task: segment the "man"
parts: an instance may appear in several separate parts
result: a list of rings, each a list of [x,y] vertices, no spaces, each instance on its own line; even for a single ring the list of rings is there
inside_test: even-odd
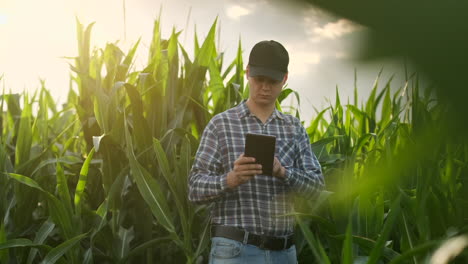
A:
[[[288,77],[289,54],[279,42],[271,40],[257,43],[250,53],[246,74],[250,88],[249,98],[235,107],[213,117],[204,130],[190,175],[189,184],[189,199],[193,202],[215,203],[211,211],[212,235],[212,245],[210,255],[210,263],[297,263],[296,251],[293,240],[294,217],[284,215],[292,211],[292,201],[291,192],[314,195],[324,186],[320,165],[311,149],[307,133],[297,118],[279,112],[275,107],[275,103]],[[246,133],[272,135],[276,137],[276,148],[273,169],[273,176],[262,175],[261,165],[255,163],[255,158],[243,156]]]

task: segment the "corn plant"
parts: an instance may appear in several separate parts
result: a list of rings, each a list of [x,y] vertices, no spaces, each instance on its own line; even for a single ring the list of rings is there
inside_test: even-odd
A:
[[[244,81],[243,49],[240,40],[235,58],[228,64],[215,43],[217,20],[201,42],[196,33],[192,57],[178,41],[180,33],[174,30],[167,39],[162,38],[160,20],[155,20],[147,65],[141,69],[135,69],[133,64],[139,41],[125,53],[114,42],[102,48],[91,48],[92,24],[85,27],[77,21],[78,56],[70,59],[72,74],[68,99],[60,111],[44,84],[35,94],[1,94],[0,133],[0,263],[180,263],[206,262],[209,250],[209,205],[193,205],[187,201],[187,179],[203,128],[213,116],[237,104],[248,96],[249,87]],[[417,75],[412,75],[401,89],[393,91],[391,78],[381,89],[379,76],[367,100],[359,103],[357,85],[353,101],[344,104],[337,88],[335,103],[320,111],[312,121],[305,121],[313,149],[322,164],[328,189],[311,202],[297,199],[294,214],[297,220],[297,244],[300,263],[424,263],[445,240],[464,235],[468,229],[467,175],[468,145],[465,138],[449,138],[442,128],[446,109],[428,89],[419,88]],[[299,117],[298,106],[285,106],[284,102],[289,98],[300,104],[299,93],[285,87],[278,99],[276,108]]]
[[[308,129],[313,148],[324,168],[328,188],[333,194],[327,193],[328,200],[322,200],[322,210],[315,202],[305,206],[297,216],[304,235],[304,244],[309,246],[304,254],[311,254],[306,259],[318,259],[320,263],[376,263],[380,261],[395,263],[419,263],[430,257],[431,252],[445,240],[466,232],[468,218],[466,214],[467,200],[463,194],[466,189],[466,139],[454,139],[446,137],[443,128],[437,125],[444,125],[444,106],[439,104],[429,89],[421,96],[418,80],[414,77],[392,95],[390,88],[391,78],[380,92],[378,92],[378,78],[366,103],[358,107],[357,103],[342,105],[338,92],[335,104],[317,114],[317,118],[312,121]],[[324,117],[328,111],[330,118]]]

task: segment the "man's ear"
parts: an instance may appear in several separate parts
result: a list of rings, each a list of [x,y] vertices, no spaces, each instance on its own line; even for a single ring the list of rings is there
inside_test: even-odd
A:
[[[283,87],[284,86],[288,78],[288,71],[284,76],[282,83]]]
[[[245,71],[246,76],[247,80],[249,77],[249,66],[248,64]]]

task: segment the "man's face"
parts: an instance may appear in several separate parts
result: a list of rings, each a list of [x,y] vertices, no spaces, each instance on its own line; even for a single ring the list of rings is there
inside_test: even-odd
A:
[[[280,94],[283,87],[287,79],[287,73],[281,82],[265,76],[257,76],[253,77],[249,76],[249,71],[248,66],[246,72],[249,83],[250,89],[250,93],[249,98],[255,103],[262,106],[274,104],[276,100]]]

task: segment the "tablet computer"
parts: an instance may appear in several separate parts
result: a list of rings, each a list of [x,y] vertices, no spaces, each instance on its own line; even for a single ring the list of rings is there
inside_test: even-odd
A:
[[[273,166],[275,151],[276,138],[275,136],[259,134],[247,133],[245,143],[245,151],[244,155],[248,157],[254,157],[257,163],[262,165],[263,175],[273,176]]]

